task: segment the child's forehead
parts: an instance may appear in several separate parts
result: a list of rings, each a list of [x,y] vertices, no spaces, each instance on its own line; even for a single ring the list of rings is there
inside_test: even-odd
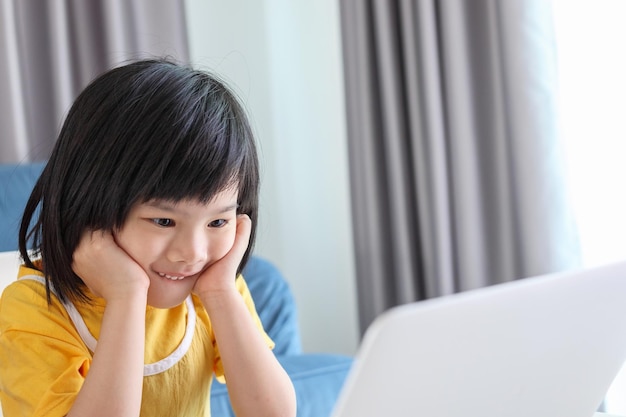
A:
[[[216,201],[228,199],[238,199],[240,190],[237,182],[231,182],[221,188],[213,190],[190,186],[188,184],[180,185],[178,189],[174,187],[163,187],[159,190],[158,188],[142,196],[141,193],[135,200],[136,204],[154,204],[159,203],[174,206],[184,204],[209,205]]]
[[[136,203],[135,207],[151,208],[169,211],[181,211],[201,209],[215,211],[229,211],[238,207],[238,188],[232,187],[216,193],[213,197],[207,200],[194,197],[186,198],[177,200],[165,198],[152,198]]]

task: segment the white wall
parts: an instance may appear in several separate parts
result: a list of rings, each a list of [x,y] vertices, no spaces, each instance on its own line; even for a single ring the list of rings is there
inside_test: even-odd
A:
[[[333,0],[298,1],[278,0],[186,0],[192,62],[221,74],[239,93],[249,112],[260,143],[262,171],[261,215],[256,252],[274,262],[282,271],[291,285],[298,304],[304,349],[309,352],[355,353],[358,340],[356,296],[350,209],[340,30],[338,3]]]

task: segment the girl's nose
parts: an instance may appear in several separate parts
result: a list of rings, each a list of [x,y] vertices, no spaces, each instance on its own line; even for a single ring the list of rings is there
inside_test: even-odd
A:
[[[208,256],[208,241],[203,233],[192,233],[184,234],[180,233],[171,243],[168,253],[168,260],[177,263],[183,263],[186,265],[194,265],[207,262]]]

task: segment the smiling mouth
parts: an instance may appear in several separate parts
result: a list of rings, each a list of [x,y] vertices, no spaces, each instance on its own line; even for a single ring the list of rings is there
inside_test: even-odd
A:
[[[180,280],[182,280],[188,276],[174,276],[162,273],[159,272],[158,275],[169,280],[175,281]]]

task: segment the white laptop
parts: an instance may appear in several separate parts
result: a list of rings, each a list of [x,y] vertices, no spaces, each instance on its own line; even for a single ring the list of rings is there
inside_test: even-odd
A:
[[[626,357],[626,262],[593,269],[535,277],[393,308],[377,318],[367,330],[334,411],[333,417],[385,417],[389,416],[444,417],[592,417]]]

